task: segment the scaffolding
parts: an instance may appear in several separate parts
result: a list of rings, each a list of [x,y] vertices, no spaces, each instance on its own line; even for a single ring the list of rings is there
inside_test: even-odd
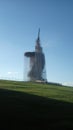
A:
[[[38,37],[36,41],[35,51],[33,52],[26,52],[24,53],[25,61],[25,70],[24,74],[25,76],[24,80],[33,81],[46,81],[46,76],[45,61],[45,56],[43,52],[42,51],[42,47],[40,45],[40,41],[39,34],[38,32]]]

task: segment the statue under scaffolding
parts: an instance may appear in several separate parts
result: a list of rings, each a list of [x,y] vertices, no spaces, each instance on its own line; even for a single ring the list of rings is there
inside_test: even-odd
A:
[[[36,41],[35,51],[33,52],[25,52],[24,54],[25,58],[29,59],[28,60],[28,64],[27,62],[25,66],[25,72],[26,70],[25,74],[27,78],[28,81],[42,81],[40,82],[45,81],[46,81],[46,77],[45,62],[45,57],[43,52],[42,51],[42,47],[40,45],[40,30],[39,28],[38,37]],[[24,80],[26,80],[25,78]]]

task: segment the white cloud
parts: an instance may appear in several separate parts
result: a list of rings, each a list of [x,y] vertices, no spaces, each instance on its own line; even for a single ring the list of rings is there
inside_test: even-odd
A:
[[[19,75],[18,72],[10,71],[8,73],[7,71],[7,76],[5,76],[9,79],[14,80],[18,80],[19,79]]]
[[[64,84],[62,85],[68,86],[72,86],[73,88],[73,82],[65,82],[61,84]]]
[[[13,72],[7,72],[7,74],[11,74]]]
[[[16,81],[21,80],[24,78],[22,77],[21,77],[19,72],[13,71],[9,71],[5,73],[4,72],[4,76],[3,73],[1,76],[0,74],[0,79],[13,80],[18,80]]]
[[[9,75],[18,74],[18,72],[14,72],[10,71],[6,73]]]

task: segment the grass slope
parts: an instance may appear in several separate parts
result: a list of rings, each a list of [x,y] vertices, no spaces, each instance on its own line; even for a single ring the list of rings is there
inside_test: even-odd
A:
[[[30,82],[26,82],[12,81],[7,81],[1,80],[0,83],[0,88],[5,89],[18,91],[25,92],[27,93],[36,95],[45,97],[59,100],[64,101],[70,102],[73,103],[73,87],[67,87],[69,86],[65,87],[67,86],[61,86],[49,84],[43,84]]]
[[[41,128],[47,128],[48,126],[48,129],[56,128],[57,129],[66,127],[69,128],[73,128],[73,88],[69,87],[59,86],[48,84],[41,84],[29,82],[23,82],[7,81],[1,80],[0,83],[0,116],[1,122],[3,117],[3,119],[4,124],[6,122],[9,122],[5,124],[10,124],[13,129],[17,129],[17,127],[22,126],[27,129],[36,129],[40,127]],[[20,125],[20,121],[22,122]]]

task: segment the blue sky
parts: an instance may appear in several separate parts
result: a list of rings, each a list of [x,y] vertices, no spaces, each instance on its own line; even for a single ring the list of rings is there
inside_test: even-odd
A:
[[[52,82],[56,82],[69,84],[73,84],[73,0],[0,0],[0,78],[14,80],[23,80],[24,68],[25,63],[24,58],[24,52],[27,51],[34,51],[35,43],[37,36],[39,26],[41,31],[40,37],[41,39],[41,45],[43,48],[43,52],[45,53],[47,77],[48,81]]]

